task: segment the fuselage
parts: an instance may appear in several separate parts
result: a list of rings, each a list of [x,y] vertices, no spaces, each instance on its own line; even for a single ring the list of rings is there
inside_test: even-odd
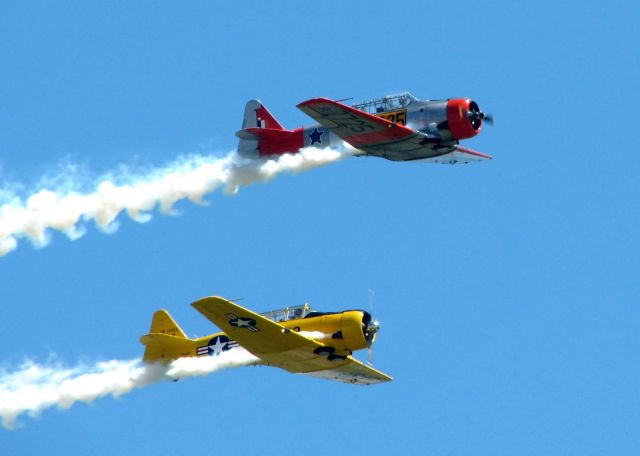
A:
[[[340,312],[316,312],[312,311],[302,318],[298,318],[276,321],[285,328],[321,342],[333,348],[332,353],[339,356],[345,356],[356,350],[367,348],[375,338],[377,330],[377,324],[372,321],[369,313],[361,310],[351,310]],[[238,343],[232,339],[224,332],[219,332],[199,338],[185,340],[182,345],[177,345],[168,349],[163,357],[166,361],[181,357],[214,356],[238,347]]]
[[[474,101],[464,98],[458,98],[442,100],[420,100],[408,93],[403,93],[356,104],[351,106],[368,114],[383,118],[391,122],[405,126],[426,135],[425,141],[444,151],[449,147],[456,145],[461,140],[473,137],[480,132],[484,115]],[[330,148],[343,148],[347,143],[329,128],[319,124],[302,127],[292,130],[284,130],[261,103],[259,109],[264,117],[269,116],[266,122],[260,117],[257,118],[257,127],[240,130],[237,134],[241,139],[239,147],[240,154],[246,157],[255,158],[275,156],[287,153],[295,153],[305,147]],[[378,151],[358,151],[355,155],[373,155],[395,160],[405,160],[406,156],[395,156],[378,147]],[[271,125],[275,124],[280,128],[263,128],[269,124],[271,118]],[[246,110],[243,128],[252,122],[247,120]]]
[[[481,123],[474,124],[467,119],[466,115],[470,110],[477,109],[477,104],[471,100],[465,99],[433,100],[419,100],[415,99],[403,106],[397,107],[379,107],[369,113],[427,134],[434,142],[455,143],[460,140],[470,138],[478,134],[482,127]],[[345,143],[328,128],[317,124],[297,129],[304,137],[303,147],[340,147]],[[283,153],[274,148],[273,153]],[[358,108],[363,105],[354,105]],[[368,110],[362,109],[365,113]],[[264,151],[268,154],[269,150]]]

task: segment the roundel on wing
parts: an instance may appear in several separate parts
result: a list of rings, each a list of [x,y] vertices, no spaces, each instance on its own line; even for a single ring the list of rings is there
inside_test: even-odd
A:
[[[235,316],[229,320],[229,324],[235,327],[242,328],[255,328],[256,324],[256,320],[246,317],[235,317]]]
[[[211,339],[208,343],[208,354],[211,356],[220,354],[224,351],[229,350],[229,338],[224,335],[219,335],[221,336],[216,336]]]

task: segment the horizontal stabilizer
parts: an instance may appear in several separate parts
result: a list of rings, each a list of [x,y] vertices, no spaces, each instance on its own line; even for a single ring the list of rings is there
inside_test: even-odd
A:
[[[152,333],[143,336],[139,339],[142,344],[146,346],[143,358],[143,362],[170,361],[182,357],[192,356],[196,355],[197,343],[189,339],[162,334],[156,334]]]
[[[236,132],[235,135],[241,139],[266,140],[271,140],[284,138],[291,134],[295,133],[290,130],[275,129],[269,128],[257,128],[251,127]]]
[[[139,339],[142,344],[146,346],[143,358],[144,362],[169,361],[184,356],[193,356],[196,352],[196,344],[193,340],[189,339],[178,325],[165,310],[160,310],[154,313],[151,324],[150,333],[143,336]]]

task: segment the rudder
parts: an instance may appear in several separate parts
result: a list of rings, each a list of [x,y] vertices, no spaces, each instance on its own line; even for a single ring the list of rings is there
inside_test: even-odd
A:
[[[166,310],[157,310],[153,316],[149,333],[158,333],[186,339],[186,335],[180,327]]]
[[[285,131],[283,127],[260,101],[261,100],[253,99],[248,101],[245,106],[242,129],[235,133],[239,140],[237,152],[242,157],[255,159],[260,158],[261,154],[260,149],[260,139],[253,133],[249,130],[262,129],[266,129],[274,131],[280,130]]]
[[[245,107],[242,129],[253,128],[267,128],[284,130],[284,128],[261,102],[261,100],[253,99],[248,101]]]
[[[185,356],[194,356],[196,352],[195,342],[187,337],[184,332],[166,310],[157,310],[153,316],[149,333],[141,337],[140,341],[145,347],[145,351],[143,357],[144,362],[170,361]]]

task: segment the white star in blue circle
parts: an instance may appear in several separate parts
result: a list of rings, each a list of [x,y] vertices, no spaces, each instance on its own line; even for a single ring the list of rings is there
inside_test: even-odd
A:
[[[319,131],[316,127],[313,132],[307,136],[310,138],[312,147],[315,143],[317,143],[321,144],[322,142],[321,136],[325,133],[323,131]]]
[[[222,336],[218,336],[210,340],[208,346],[208,355],[219,355],[224,351],[228,350],[228,338]]]
[[[255,327],[256,323],[254,319],[248,318],[244,318],[238,317],[229,320],[229,323],[233,326],[240,328]]]

